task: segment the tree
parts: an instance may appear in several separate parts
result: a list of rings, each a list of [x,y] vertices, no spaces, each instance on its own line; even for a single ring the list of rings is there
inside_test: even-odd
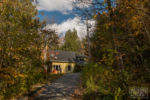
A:
[[[48,66],[47,65],[49,50],[53,50],[58,48],[58,37],[55,31],[50,29],[42,29],[40,35],[41,33],[41,37],[42,45],[41,43],[42,49],[42,53],[41,54],[43,66],[45,71],[47,72],[48,70]]]
[[[51,49],[57,49],[58,47],[58,37],[55,31],[51,29],[42,29],[41,32],[42,44],[44,47],[48,46],[50,50]]]
[[[64,45],[62,47],[63,50],[72,51],[79,52],[81,46],[80,45],[80,41],[77,34],[77,31],[74,29],[73,31],[69,30],[66,32]]]
[[[114,98],[115,100],[120,99],[127,100],[128,89],[132,86],[142,86],[149,87],[148,82],[150,77],[148,77],[150,69],[149,67],[150,63],[148,63],[149,59],[148,54],[150,51],[149,46],[150,48],[149,35],[149,29],[148,29],[150,21],[148,16],[149,8],[148,4],[150,3],[148,0],[117,0],[117,4],[112,0],[105,0],[107,5],[106,12],[99,12],[99,14],[96,14],[96,25],[95,30],[90,40],[91,42],[92,59],[95,64],[87,65],[83,71],[83,79],[85,82],[84,84],[89,94],[93,95],[92,100],[94,100],[95,94],[101,98],[101,94],[103,99],[110,98]]]
[[[13,56],[14,55],[19,52],[17,49],[29,49],[34,47],[39,48],[35,45],[38,43],[39,34],[38,33],[38,29],[40,25],[37,18],[32,18],[36,16],[37,12],[35,8],[32,4],[30,0],[19,1],[17,0],[13,1],[9,0],[5,0],[2,5],[0,11],[0,23],[1,21],[0,28],[0,46],[1,50],[0,55],[1,56],[0,67],[3,67],[14,66],[14,64],[10,64],[9,61],[9,59],[14,59]],[[19,16],[21,17],[18,17]]]
[[[7,98],[19,93],[24,90],[22,89],[27,89],[27,91],[34,82],[36,82],[32,80],[36,78],[34,75],[38,75],[41,71],[41,61],[40,57],[41,51],[40,52],[41,44],[39,30],[41,26],[41,24],[36,16],[37,16],[37,12],[36,7],[32,5],[32,0],[0,0],[3,1],[0,6],[0,82],[0,95],[2,95]]]
[[[99,11],[103,11],[105,10],[105,6],[102,5],[104,5],[103,1],[99,0],[75,0],[74,3],[73,3],[76,10],[75,10],[78,15],[79,16],[84,20],[86,20],[86,24],[87,30],[86,29],[87,33],[87,38],[86,36],[87,40],[87,44],[88,62],[92,61],[91,60],[91,46],[90,39],[89,24],[89,20],[94,19],[92,18],[96,15],[94,14],[101,12]]]

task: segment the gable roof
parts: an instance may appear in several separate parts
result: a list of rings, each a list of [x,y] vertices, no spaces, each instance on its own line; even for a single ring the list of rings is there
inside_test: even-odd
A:
[[[76,53],[75,52],[67,51],[56,50],[53,50],[49,51],[49,57],[50,61],[64,62],[76,62]]]

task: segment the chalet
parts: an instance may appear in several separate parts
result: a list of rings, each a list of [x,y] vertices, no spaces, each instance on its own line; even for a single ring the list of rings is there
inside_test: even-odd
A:
[[[80,64],[80,65],[85,63],[85,56],[83,55],[76,54],[75,52],[67,51],[55,50],[57,51],[49,51],[49,52],[48,56],[49,54],[48,61],[49,59],[48,64],[48,72],[53,73],[69,73],[74,71],[76,65],[79,64]]]

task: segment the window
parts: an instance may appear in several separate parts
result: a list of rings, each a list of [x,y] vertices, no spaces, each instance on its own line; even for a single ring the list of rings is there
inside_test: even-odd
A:
[[[68,71],[71,71],[71,65],[68,66]]]
[[[54,66],[54,70],[61,71],[61,69],[60,65],[54,65],[53,68]]]
[[[56,70],[58,71],[59,70],[59,66],[57,64],[56,66]]]

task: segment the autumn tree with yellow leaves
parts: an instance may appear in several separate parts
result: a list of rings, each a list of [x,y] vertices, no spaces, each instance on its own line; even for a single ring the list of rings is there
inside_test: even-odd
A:
[[[38,18],[37,17],[37,12],[36,8],[33,4],[32,0],[0,0],[0,99],[3,99],[10,98],[19,94],[29,91],[30,87],[34,84],[43,80],[45,76],[43,76],[43,70],[41,66],[41,62],[42,62],[40,57],[41,55],[42,44],[43,39],[40,33],[40,31],[42,23],[40,23]]]
[[[96,22],[95,31],[91,35],[91,40],[90,38],[91,43],[92,63],[85,66],[82,73],[83,86],[84,86],[86,94],[85,96],[85,100],[100,100],[98,99],[107,100],[132,100],[129,95],[129,90],[132,86],[137,87],[143,87],[150,88],[150,83],[149,85],[150,77],[150,62],[149,64],[150,58],[150,43],[149,39],[150,31],[150,1],[148,0],[95,0],[91,4],[91,8],[93,8],[93,12],[95,12],[94,18]],[[83,3],[89,3],[89,0],[77,0]],[[98,9],[102,7],[104,9]],[[141,98],[136,98],[139,99]]]

